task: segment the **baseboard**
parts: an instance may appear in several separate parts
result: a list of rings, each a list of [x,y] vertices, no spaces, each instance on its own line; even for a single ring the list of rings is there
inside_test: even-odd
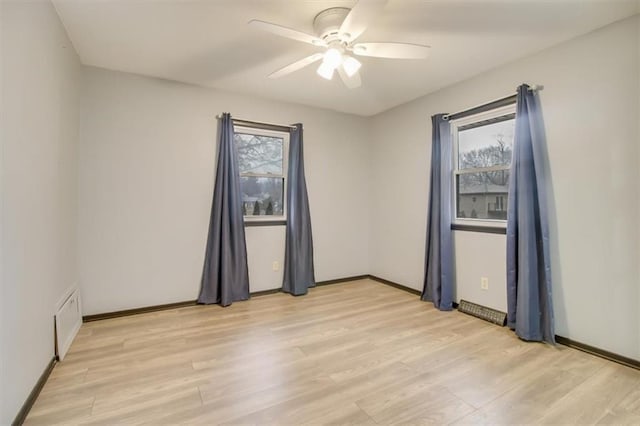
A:
[[[83,322],[89,322],[107,319],[117,318],[145,313],[160,311],[196,305],[197,301],[193,300],[191,301],[186,301],[167,304],[150,306],[125,310],[90,315],[82,316]]]
[[[281,288],[277,288],[275,289],[271,289],[253,292],[249,293],[251,298],[256,297],[274,294],[282,292]]]
[[[191,301],[186,301],[160,305],[155,305],[144,307],[118,311],[82,316],[83,322],[89,322],[122,317],[140,314],[167,310],[184,307],[193,306],[197,304],[196,299]],[[251,297],[261,296],[280,292],[280,289],[271,289],[268,290],[249,293]]]
[[[160,305],[156,305],[138,308],[82,316],[82,323],[102,320],[122,317],[166,310],[196,305],[197,301],[194,300]],[[356,276],[342,278],[317,282],[315,286],[321,286],[369,278],[371,277],[368,275],[360,275]],[[273,294],[281,292],[280,288],[249,293],[251,297],[254,297]]]
[[[422,293],[419,291],[414,289],[395,282],[388,280],[372,275],[368,275],[368,278],[377,282],[396,288],[410,293],[416,295],[421,296]]]
[[[11,426],[18,426],[23,424],[51,373],[57,361],[54,355],[34,386],[32,390],[14,419]]]
[[[322,286],[341,283],[370,278],[368,275],[357,275],[359,276],[354,276],[322,281],[316,282],[315,286]],[[283,293],[282,288],[275,288],[277,289],[272,289],[254,292],[251,292],[250,295],[252,298],[254,297],[267,295],[279,293]]]
[[[640,361],[607,351],[560,336],[556,336],[556,342],[563,345],[627,366],[636,369],[640,369]],[[195,305],[197,301],[186,301],[162,305],[158,305],[126,310],[83,316],[83,322],[88,322],[159,311]],[[316,282],[316,286],[322,286],[347,282],[365,279],[369,279],[404,291],[414,295],[421,296],[420,291],[392,281],[369,274],[370,275],[360,275]],[[273,294],[281,292],[281,288],[273,289],[255,292],[251,293],[251,297]],[[453,308],[458,307],[455,302]]]
[[[365,274],[366,275],[361,275],[346,277],[335,279],[316,282],[316,286],[321,286],[335,284],[359,280],[370,278],[370,276]]]
[[[640,369],[640,361],[614,353],[589,345],[561,336],[556,335],[555,338],[557,343],[597,356],[635,369]]]
[[[598,348],[560,336],[556,335],[556,342],[563,345],[600,357],[635,369],[640,369],[640,361]],[[420,296],[421,292],[403,285],[373,275],[369,275],[369,278],[373,280],[410,293]],[[454,302],[453,307],[457,308],[458,304]]]

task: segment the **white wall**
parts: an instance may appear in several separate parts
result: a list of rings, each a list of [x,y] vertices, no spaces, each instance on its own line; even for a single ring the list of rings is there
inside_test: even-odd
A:
[[[209,216],[215,159],[216,114],[226,110],[238,117],[284,123],[305,123],[305,155],[315,241],[316,279],[321,280],[370,273],[420,289],[422,285],[428,178],[430,115],[443,111],[457,111],[508,94],[522,81],[546,85],[542,97],[549,142],[555,218],[552,222],[555,302],[558,334],[640,360],[638,211],[640,143],[640,25],[637,17],[618,23],[368,119],[93,68],[83,71],[52,6],[46,2],[4,2],[0,2],[1,42],[1,154],[0,258],[2,286],[0,305],[0,424],[10,423],[53,354],[53,314],[60,297],[80,278],[86,314],[194,299],[198,291]],[[456,232],[457,297],[504,309],[504,236]],[[284,228],[258,227],[246,229],[253,292],[280,287],[283,272],[271,270],[273,260],[283,264]],[[82,116],[78,121],[77,82],[83,73]],[[479,291],[479,276],[490,278],[490,290]],[[77,129],[81,131],[81,146],[77,146]]]
[[[638,227],[640,182],[637,170],[639,162],[638,96],[639,92],[638,15],[491,71],[376,116],[372,123],[372,162],[371,273],[418,289],[422,288],[430,155],[431,115],[440,112],[455,112],[508,95],[522,82],[545,85],[541,98],[546,125],[552,181],[552,266],[557,334],[640,360],[639,275]],[[506,307],[504,292],[504,236],[455,232],[457,296],[502,309]],[[480,276],[490,277],[490,289],[484,296],[479,292]]]
[[[303,122],[306,173],[312,218],[317,281],[368,273],[368,172],[367,120],[360,117],[238,95],[162,80],[87,67],[84,78],[79,156],[79,267],[84,313],[91,314],[196,299],[199,290],[210,210],[215,167],[217,114],[227,111],[236,117],[278,123]],[[284,262],[284,227],[272,228],[247,228],[247,238],[252,292],[281,286],[282,271],[272,272],[272,261]]]
[[[455,252],[455,277],[458,284],[455,293],[456,300],[464,299],[505,312],[507,311],[506,279],[505,259],[506,255],[506,244],[504,235],[494,234],[483,234],[480,238],[476,232],[453,232]],[[483,276],[488,278],[489,287],[486,291],[480,288],[480,280]]]
[[[245,229],[246,241],[247,245],[250,291],[256,292],[278,288],[282,287],[283,277],[284,251],[285,243],[285,231],[283,226],[269,227],[270,226],[246,227]],[[278,262],[278,268],[274,271],[273,267],[274,262]]]
[[[78,123],[78,81],[80,77],[79,61],[51,4],[47,2],[5,2],[0,2],[2,41],[2,78],[1,83],[2,139],[2,271],[3,291],[0,303],[2,322],[0,345],[2,356],[2,388],[0,424],[10,424],[54,354],[53,316],[59,299],[76,281],[76,150]]]

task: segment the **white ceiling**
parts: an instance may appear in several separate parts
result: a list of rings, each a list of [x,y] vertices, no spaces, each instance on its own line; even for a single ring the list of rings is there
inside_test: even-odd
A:
[[[362,88],[349,90],[337,78],[327,81],[315,75],[316,65],[276,80],[266,78],[272,71],[317,51],[316,47],[255,30],[246,25],[251,18],[268,21],[311,33],[313,17],[323,9],[336,6],[353,7],[354,0],[54,0],[54,4],[83,63],[87,65],[157,77],[268,98],[362,115],[372,115],[503,64],[634,14],[638,12],[639,2],[635,0],[528,0],[391,0],[358,41],[392,41],[432,45],[430,58],[425,60],[401,60],[362,58]]]

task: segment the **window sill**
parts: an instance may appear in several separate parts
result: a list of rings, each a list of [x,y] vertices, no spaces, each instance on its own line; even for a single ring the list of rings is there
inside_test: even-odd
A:
[[[244,222],[244,226],[247,227],[271,226],[282,226],[286,225],[286,220],[284,219],[279,219],[275,220],[245,220]]]
[[[464,231],[482,233],[499,234],[506,235],[506,227],[502,226],[473,225],[454,223],[451,226],[451,230],[458,231]]]

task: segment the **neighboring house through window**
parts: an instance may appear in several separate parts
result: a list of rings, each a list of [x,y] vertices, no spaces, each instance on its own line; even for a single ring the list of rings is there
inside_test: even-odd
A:
[[[234,140],[237,150],[243,206],[243,213],[246,220],[252,221],[270,219],[285,220],[287,157],[289,137],[288,133],[245,127],[236,127],[234,133]]]
[[[454,222],[461,223],[469,221],[479,224],[483,221],[494,223],[498,221],[506,221],[507,211],[509,176],[513,146],[515,125],[515,104],[513,104],[459,119],[451,122],[454,159]]]

